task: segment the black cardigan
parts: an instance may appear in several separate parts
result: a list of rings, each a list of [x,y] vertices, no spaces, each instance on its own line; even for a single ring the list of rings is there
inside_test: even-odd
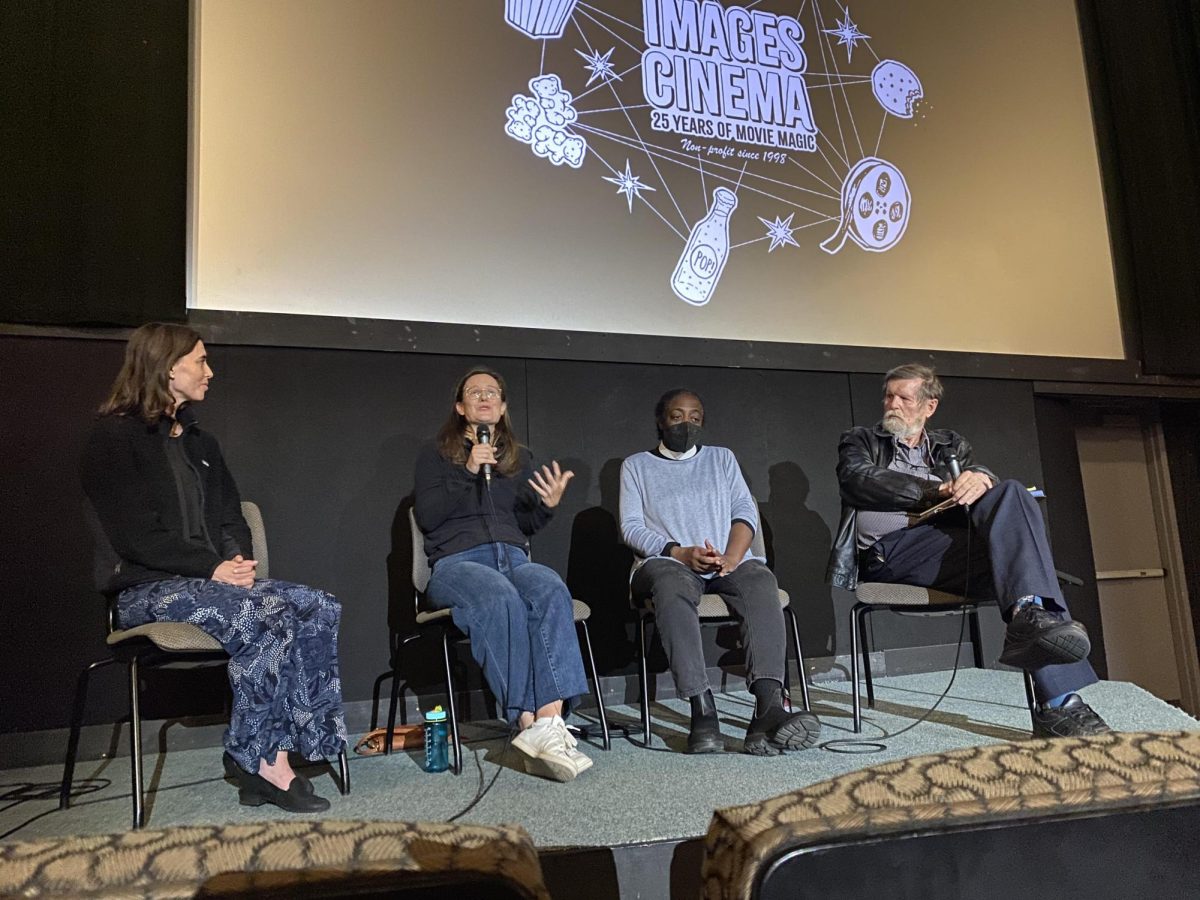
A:
[[[211,547],[187,540],[184,519],[166,447],[172,422],[165,416],[152,426],[134,416],[111,415],[98,418],[84,451],[81,467],[82,484],[108,543],[97,540],[97,587],[110,596],[135,584],[175,577],[209,578],[220,563],[239,554],[252,555],[250,531],[241,513],[238,489],[226,466],[216,438],[197,427],[190,406],[183,407],[178,414],[183,431],[180,437],[186,458],[198,476],[203,507],[203,521]]]
[[[483,475],[473,475],[463,466],[443,458],[433,442],[423,447],[418,457],[415,475],[415,518],[424,536],[426,553],[431,564],[444,557],[485,543],[500,542],[528,548],[527,536],[533,534],[550,520],[554,511],[545,506],[527,482],[532,475],[532,460],[527,448],[520,449],[520,469],[509,478],[497,472],[493,474],[490,491],[485,493]]]

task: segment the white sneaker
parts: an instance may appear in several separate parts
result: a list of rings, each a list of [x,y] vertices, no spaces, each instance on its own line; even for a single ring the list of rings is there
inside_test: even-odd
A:
[[[525,772],[561,782],[573,780],[580,770],[568,752],[567,738],[561,717],[537,718],[533,725],[523,730],[512,739],[512,746],[522,753]]]
[[[562,730],[567,748],[567,755],[575,765],[577,774],[581,774],[593,765],[593,760],[576,749],[578,742],[574,735],[558,715],[551,720]]]

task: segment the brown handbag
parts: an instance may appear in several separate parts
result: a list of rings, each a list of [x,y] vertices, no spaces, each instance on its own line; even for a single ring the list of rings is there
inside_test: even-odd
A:
[[[392,746],[393,751],[420,749],[424,746],[423,726],[415,724],[396,725],[393,733]],[[366,756],[383,754],[384,750],[387,730],[383,728],[377,728],[367,734],[357,742],[354,749],[356,754]]]

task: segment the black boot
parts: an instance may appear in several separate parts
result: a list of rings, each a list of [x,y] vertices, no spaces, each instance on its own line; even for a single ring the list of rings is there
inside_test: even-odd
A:
[[[768,756],[778,755],[785,750],[796,750],[809,748],[815,744],[820,732],[820,723],[817,717],[809,712],[788,712],[783,705],[781,683],[773,679],[757,679],[750,687],[756,698],[755,713],[749,724],[744,744],[745,751],[753,755]]]
[[[706,689],[703,693],[690,698],[691,710],[691,720],[686,753],[692,754],[724,752],[724,744],[720,733],[719,722],[711,689]]]

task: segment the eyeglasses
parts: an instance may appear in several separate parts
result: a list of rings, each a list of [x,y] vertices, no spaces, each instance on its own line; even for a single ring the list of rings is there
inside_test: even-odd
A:
[[[501,395],[499,391],[495,389],[476,389],[467,390],[464,394],[465,398],[475,402],[479,402],[485,400],[490,400],[499,399]]]

